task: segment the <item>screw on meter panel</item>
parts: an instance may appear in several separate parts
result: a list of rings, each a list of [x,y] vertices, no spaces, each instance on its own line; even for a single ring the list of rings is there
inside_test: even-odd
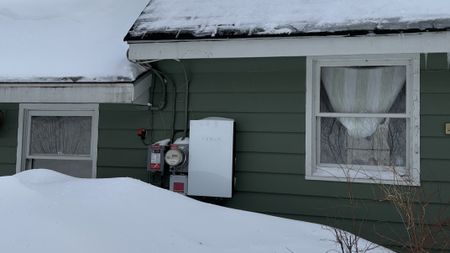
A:
[[[170,149],[170,150],[166,152],[165,159],[166,163],[170,166],[177,166],[181,164],[183,162],[184,158],[184,154],[178,149]]]

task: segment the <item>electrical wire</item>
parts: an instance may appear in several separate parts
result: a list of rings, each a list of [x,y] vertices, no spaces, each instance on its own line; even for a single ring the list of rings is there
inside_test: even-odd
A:
[[[160,78],[163,80],[166,85],[169,84],[172,88],[174,95],[173,100],[172,111],[172,115],[171,134],[171,138],[170,136],[171,142],[174,140],[175,131],[176,115],[177,90],[175,83],[172,80],[172,79],[162,72],[154,68],[152,68],[152,72]],[[166,100],[167,98],[163,99]],[[168,88],[166,87],[165,87],[166,89]]]
[[[166,105],[167,101],[167,77],[163,76],[161,72],[153,68],[150,68],[150,70],[160,81],[162,89],[162,101],[158,104],[160,105],[155,106],[151,104],[150,110],[155,111],[159,111],[164,109]],[[156,85],[151,85],[150,96],[151,101],[148,102],[152,103],[153,102],[154,90],[155,90],[155,86]],[[153,78],[152,80],[152,84],[156,83]]]
[[[150,110],[157,111],[163,110],[166,104],[167,100],[167,82],[173,87],[174,95],[172,113],[171,141],[174,141],[175,131],[176,109],[176,104],[177,90],[176,85],[166,74],[152,66],[152,63],[168,60],[172,60],[180,63],[183,71],[185,84],[185,93],[184,118],[183,135],[182,140],[188,136],[187,132],[189,121],[189,91],[190,81],[188,73],[186,67],[184,63],[178,59],[158,59],[160,60],[137,61],[131,61],[145,67],[154,73],[156,77],[160,80],[163,90],[163,100],[158,106],[154,106],[151,104],[152,100],[149,101],[150,106]],[[154,94],[154,90],[150,91],[150,100]]]
[[[153,111],[162,111],[165,107],[167,103],[167,89],[168,83],[172,88],[174,93],[172,111],[171,137],[170,140],[172,143],[175,141],[176,129],[175,130],[176,122],[176,114],[177,92],[177,88],[175,83],[166,74],[152,66],[152,63],[158,62],[163,60],[152,60],[150,61],[131,61],[144,67],[153,73],[156,78],[152,78],[152,82],[149,91],[149,99],[148,103],[150,114],[150,119],[151,123],[150,128],[147,132],[150,136],[150,143],[148,144],[143,140],[144,145],[150,145],[152,141],[153,119]],[[188,133],[187,133],[189,121],[189,101],[190,81],[189,77],[188,72],[184,63],[178,59],[166,59],[169,60],[173,60],[180,63],[183,71],[185,84],[184,115],[183,140],[187,137]],[[157,78],[160,82],[163,94],[162,95],[162,99],[158,105],[153,105],[154,94],[156,85],[156,80]],[[147,180],[154,183],[155,179],[155,175],[149,172]],[[163,182],[164,180],[162,174],[159,174],[159,186],[163,186]]]
[[[168,78],[170,84],[171,82],[173,89],[174,93],[172,113],[172,118],[171,135],[171,142],[174,142],[175,131],[176,117],[176,111],[177,95],[177,91],[176,86],[170,78]]]
[[[184,110],[185,118],[183,135],[182,139],[185,139],[187,136],[187,132],[189,121],[188,123],[188,118],[189,98],[189,83],[190,83],[186,68],[183,62],[179,60],[177,60],[182,66],[184,74],[185,82],[185,106]]]

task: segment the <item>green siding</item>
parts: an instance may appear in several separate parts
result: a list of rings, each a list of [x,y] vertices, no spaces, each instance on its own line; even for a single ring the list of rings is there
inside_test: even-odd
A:
[[[337,226],[358,232],[369,239],[394,245],[378,235],[382,232],[388,237],[401,239],[403,229],[400,217],[389,203],[380,200],[381,193],[378,186],[369,184],[353,184],[351,188],[352,197],[349,201],[349,186],[345,183],[304,180],[305,146],[305,58],[294,58],[197,60],[185,61],[191,80],[189,110],[190,120],[211,116],[228,117],[236,120],[236,181],[234,197],[225,202],[226,206]],[[422,55],[421,88],[421,167],[422,188],[430,201],[427,222],[433,223],[433,214],[440,214],[449,207],[450,191],[450,138],[444,134],[444,123],[450,121],[450,72],[448,68],[446,54],[430,54],[426,57]],[[153,141],[168,137],[172,107],[169,102],[166,112],[154,112],[152,123],[150,115],[143,107],[120,105],[102,105],[100,114],[99,165],[99,176],[110,176],[125,175],[135,177],[145,181],[150,180],[144,171],[146,154],[145,148],[135,135],[135,129],[139,127],[152,128]],[[177,84],[177,130],[183,129],[184,84],[181,66],[175,62],[166,61],[158,64],[159,68],[168,74]]]
[[[395,243],[385,240],[380,234],[401,240],[404,229],[399,216],[387,201],[382,201],[379,187],[371,184],[352,184],[351,189],[346,183],[305,180],[305,98],[306,60],[302,57],[297,58],[193,60],[184,62],[190,74],[191,84],[190,90],[189,119],[198,119],[211,116],[228,117],[236,120],[236,181],[234,197],[224,202],[226,206],[284,217],[304,220],[337,226],[360,233],[363,237],[395,247]],[[421,56],[421,186],[430,202],[427,221],[431,223],[434,215],[448,213],[450,196],[450,137],[444,134],[444,124],[450,121],[450,71],[448,67],[446,54],[430,54]],[[100,105],[97,175],[101,177],[127,176],[149,182],[151,178],[146,171],[147,148],[136,135],[135,129],[143,127],[151,129],[152,141],[168,138],[171,121],[171,104],[174,94],[170,91],[166,111],[150,113],[145,106],[104,104]],[[0,175],[14,174],[15,170],[18,104],[0,104],[0,109],[6,111],[7,123],[0,130]],[[179,63],[167,61],[157,64],[159,68],[170,75],[177,85],[177,99],[176,130],[182,130],[184,123],[184,87],[182,70]],[[350,188],[352,193],[352,199],[348,198]]]
[[[4,112],[5,116],[5,120],[4,124],[0,129],[0,176],[9,175],[14,174],[16,169],[15,167],[16,161],[17,131],[18,119],[18,104],[0,104],[0,109]]]
[[[423,58],[425,61],[423,65],[425,67],[421,69],[432,70],[447,70],[449,66],[448,67],[447,57],[447,53],[432,53],[434,54],[430,54],[424,55],[424,58]]]
[[[147,127],[149,124],[149,113],[145,107],[128,105],[100,105],[99,130],[97,168],[97,177],[121,177],[123,176],[136,178],[148,182],[148,176],[146,170],[146,159],[147,155],[146,148],[136,135],[136,129],[142,127]]]

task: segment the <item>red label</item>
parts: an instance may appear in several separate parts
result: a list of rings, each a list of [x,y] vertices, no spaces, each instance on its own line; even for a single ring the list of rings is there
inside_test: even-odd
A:
[[[180,182],[174,182],[173,185],[173,191],[176,192],[184,192],[184,183]]]
[[[159,169],[161,168],[161,164],[159,163],[151,163],[150,165],[150,169],[160,170]]]

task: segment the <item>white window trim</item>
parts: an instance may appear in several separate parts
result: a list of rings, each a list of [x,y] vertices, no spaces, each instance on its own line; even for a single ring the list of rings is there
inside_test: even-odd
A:
[[[398,54],[396,55],[362,55],[340,56],[325,56],[307,57],[306,101],[306,136],[305,179],[310,180],[332,181],[366,183],[376,183],[420,186],[420,54]],[[316,117],[321,117],[332,116],[325,113],[320,113],[318,109],[320,104],[319,88],[320,86],[320,68],[327,66],[339,67],[340,66],[372,66],[377,65],[392,66],[399,65],[406,66],[406,83],[407,87],[406,92],[406,110],[405,114],[371,114],[364,115],[362,114],[358,117],[365,116],[379,117],[382,116],[394,116],[397,118],[406,118],[408,131],[407,142],[407,167],[410,169],[400,168],[396,168],[397,174],[383,169],[379,167],[366,168],[362,170],[360,165],[358,169],[348,168],[343,168],[338,165],[332,166],[317,166],[317,134]],[[354,114],[344,113],[339,116],[359,116]],[[407,178],[402,177],[403,174],[409,174]],[[333,113],[334,117],[338,114]]]
[[[29,143],[30,117],[38,115],[45,116],[92,116],[91,137],[91,152],[89,156],[77,156],[69,159],[74,160],[92,160],[92,173],[91,177],[95,178],[97,174],[97,155],[98,133],[99,104],[20,104],[19,107],[18,130],[18,140],[16,164],[16,174],[24,170],[26,155],[27,142]],[[64,160],[68,159],[67,157],[49,156],[42,157],[38,156],[32,156],[36,158],[48,158],[58,160]]]

